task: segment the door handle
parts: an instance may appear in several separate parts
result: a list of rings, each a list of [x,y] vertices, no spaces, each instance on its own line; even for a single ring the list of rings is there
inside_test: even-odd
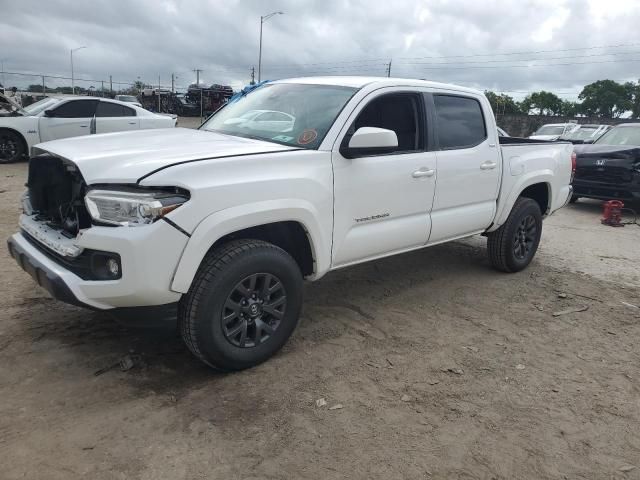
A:
[[[496,162],[492,161],[486,161],[480,165],[480,168],[483,170],[488,170],[496,168],[497,164]]]
[[[422,168],[414,172],[413,171],[412,177],[415,178],[427,177],[431,177],[435,174],[435,170],[431,169],[427,169],[426,167],[422,167]]]
[[[81,128],[86,128],[89,126],[87,125],[80,125]]]
[[[135,122],[128,122],[130,126],[131,125],[135,125],[137,123]]]

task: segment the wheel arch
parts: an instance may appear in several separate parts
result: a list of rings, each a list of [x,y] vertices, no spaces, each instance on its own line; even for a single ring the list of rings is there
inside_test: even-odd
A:
[[[187,293],[203,259],[210,250],[232,240],[243,239],[252,239],[263,240],[278,246],[289,253],[299,265],[302,273],[307,278],[313,279],[321,277],[329,268],[331,245],[312,210],[302,207],[284,207],[274,209],[272,205],[250,205],[228,209],[212,214],[200,222],[192,234],[184,250],[175,272],[171,287],[174,292]]]
[[[530,176],[523,177],[520,182],[514,185],[508,193],[498,201],[497,211],[494,222],[487,232],[491,232],[496,230],[505,222],[514,206],[517,199],[522,196],[534,199],[540,206],[543,217],[548,214],[552,207],[554,201],[552,184],[554,176],[552,171],[546,170],[542,172],[532,172]]]

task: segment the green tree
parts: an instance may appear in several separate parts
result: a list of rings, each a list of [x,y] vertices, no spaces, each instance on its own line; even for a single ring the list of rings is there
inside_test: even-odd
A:
[[[563,116],[572,117],[576,116],[580,111],[581,106],[579,103],[566,100],[563,100],[561,104],[560,110],[558,113]]]
[[[559,115],[562,111],[563,101],[558,96],[551,92],[543,91],[534,92],[524,98],[521,103],[521,107],[524,112],[528,113],[533,110],[536,113],[540,115]]]
[[[520,113],[521,112],[520,108],[518,104],[511,96],[504,94],[497,94],[491,91],[485,91],[485,94],[490,103],[492,108],[495,115],[504,114]]]
[[[631,104],[630,108],[632,113],[632,117],[636,118],[640,118],[640,80],[638,83],[630,82],[625,83],[625,86],[630,94]]]
[[[624,113],[632,109],[634,92],[633,83],[621,84],[609,79],[597,81],[585,86],[579,96],[582,101],[581,106],[582,112],[589,116],[594,116],[614,118],[620,117]]]

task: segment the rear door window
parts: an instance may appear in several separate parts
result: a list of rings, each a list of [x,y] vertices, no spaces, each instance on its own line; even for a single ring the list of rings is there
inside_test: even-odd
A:
[[[470,148],[483,142],[487,137],[486,125],[481,106],[478,100],[468,97],[449,95],[434,95],[436,126],[438,145],[441,150]]]
[[[100,101],[97,108],[96,113],[96,117],[119,117],[136,116],[135,110],[130,108],[116,103],[106,102]]]

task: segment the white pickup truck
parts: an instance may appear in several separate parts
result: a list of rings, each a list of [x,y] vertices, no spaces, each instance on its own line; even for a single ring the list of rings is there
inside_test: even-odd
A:
[[[490,262],[501,271],[516,272],[528,266],[539,244],[543,217],[564,206],[571,197],[572,145],[503,137],[499,140],[490,105],[481,91],[425,81],[355,77],[287,79],[267,84],[221,109],[197,130],[175,129],[96,135],[42,143],[33,150],[19,231],[7,241],[12,256],[38,283],[62,301],[97,309],[178,304],[179,326],[187,346],[199,359],[218,369],[235,370],[250,367],[269,358],[285,343],[297,324],[302,302],[302,279],[317,280],[332,270],[477,234],[487,235]],[[237,120],[255,110],[281,112],[291,119],[279,132]]]

